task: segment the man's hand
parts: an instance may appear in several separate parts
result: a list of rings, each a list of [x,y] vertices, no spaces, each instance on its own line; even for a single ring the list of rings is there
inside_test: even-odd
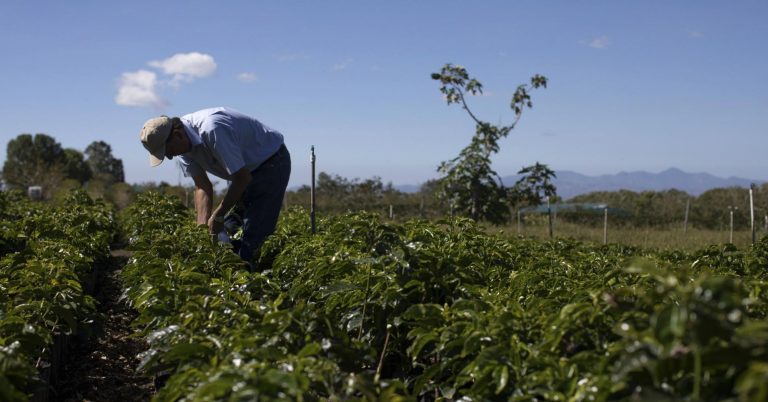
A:
[[[220,221],[215,220],[216,216],[212,216],[209,219],[207,223],[209,230],[210,234],[215,235],[219,234],[223,229],[224,231],[224,226],[223,222],[218,222]]]
[[[195,194],[195,203],[197,219],[196,220],[199,225],[205,224],[209,224],[209,220],[212,215],[211,210],[212,212],[213,189],[212,184],[208,178],[207,174],[204,174],[196,176],[192,176],[196,187]]]
[[[215,222],[213,218],[219,216],[223,218],[236,203],[240,199],[251,180],[251,174],[246,168],[242,168],[231,176],[231,183],[218,207],[212,212],[207,222],[210,232],[215,235],[224,229],[223,222]]]

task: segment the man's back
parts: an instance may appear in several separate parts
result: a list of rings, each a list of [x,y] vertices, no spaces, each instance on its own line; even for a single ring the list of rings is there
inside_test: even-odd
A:
[[[185,174],[191,176],[198,174],[203,170],[228,180],[231,174],[244,167],[250,171],[256,168],[276,152],[284,142],[282,134],[272,129],[253,118],[235,110],[223,107],[216,107],[202,110],[180,117],[192,141],[194,148],[191,152],[180,156]]]

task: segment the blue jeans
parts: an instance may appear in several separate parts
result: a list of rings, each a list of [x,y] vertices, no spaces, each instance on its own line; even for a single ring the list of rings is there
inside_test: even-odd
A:
[[[251,172],[251,180],[244,192],[239,203],[235,208],[235,212],[242,218],[243,235],[241,242],[233,242],[234,251],[246,262],[251,262],[254,253],[275,229],[291,170],[291,163],[290,154],[283,144],[278,151],[269,159]],[[229,213],[225,219],[225,227],[239,226],[238,218]]]

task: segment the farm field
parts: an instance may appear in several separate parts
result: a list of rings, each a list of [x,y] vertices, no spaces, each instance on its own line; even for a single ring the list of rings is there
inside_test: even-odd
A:
[[[95,322],[102,318],[98,313],[95,300],[92,296],[95,284],[95,268],[109,257],[109,246],[117,233],[117,223],[113,210],[102,201],[94,202],[83,191],[72,193],[56,206],[30,202],[19,194],[0,193],[0,401],[26,400],[30,394],[46,401],[51,394],[49,385],[57,383],[63,373],[60,369],[66,359],[68,344],[78,338],[86,339],[95,328]]]
[[[645,228],[625,227],[608,227],[608,242],[644,248],[654,248],[664,250],[674,250],[679,249],[692,251],[716,244],[730,243],[730,232],[726,230],[714,230],[691,228],[684,232],[681,224],[677,227],[669,228],[649,227]],[[603,226],[591,226],[566,222],[557,222],[553,230],[555,237],[570,238],[585,242],[602,244],[604,237]],[[534,224],[523,225],[519,232],[516,224],[504,226],[500,228],[490,227],[488,231],[493,232],[501,230],[512,235],[519,234],[541,240],[549,240],[549,230],[546,223],[538,222]],[[741,249],[751,245],[752,235],[750,230],[733,230],[733,244]],[[757,234],[757,240],[766,235],[761,229]]]
[[[768,402],[768,186],[765,151],[768,58],[762,38],[768,37],[768,1],[721,2],[511,1],[447,2],[194,1],[70,2],[0,1],[2,102],[0,170],[0,402],[679,402]]]
[[[768,395],[768,308],[766,292],[768,241],[754,247],[714,246],[692,251],[652,251],[617,244],[597,245],[562,239],[546,241],[489,234],[468,219],[393,223],[374,215],[360,213],[320,218],[317,235],[308,234],[309,218],[300,208],[283,214],[278,230],[262,248],[258,272],[249,273],[227,248],[211,243],[204,229],[193,224],[190,211],[170,197],[146,193],[120,215],[120,232],[126,237],[131,256],[115,274],[133,321],[123,326],[144,342],[137,360],[122,363],[155,381],[153,401],[199,400],[515,400],[728,400],[761,401]],[[45,384],[38,367],[53,333],[80,333],[66,320],[47,319],[34,333],[43,334],[37,342],[29,342],[30,330],[11,321],[26,304],[18,292],[10,292],[2,299],[0,389],[4,400],[26,400]],[[33,242],[4,249],[0,277],[4,290],[16,287],[13,261],[19,261]],[[94,319],[94,299],[83,294],[83,312],[78,321]],[[104,257],[104,242],[87,252]],[[63,383],[77,387],[77,380],[64,376]],[[57,259],[65,266],[70,255]],[[3,220],[10,231],[13,221]]]
[[[0,134],[6,151],[0,154],[0,402],[497,402],[768,402],[768,182],[765,149],[768,58],[762,38],[768,37],[768,1],[722,2],[489,1],[467,2],[200,1],[66,2],[0,1],[3,92]]]

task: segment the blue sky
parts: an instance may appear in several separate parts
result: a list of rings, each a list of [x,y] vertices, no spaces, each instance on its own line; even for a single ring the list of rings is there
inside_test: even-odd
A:
[[[319,170],[354,178],[377,176],[397,184],[416,184],[437,176],[438,163],[456,156],[474,132],[474,124],[460,107],[446,105],[430,75],[447,62],[463,65],[485,86],[485,96],[468,99],[478,117],[495,123],[512,121],[509,101],[516,86],[538,73],[549,78],[549,88],[533,93],[534,108],[526,111],[519,125],[502,144],[493,166],[504,176],[538,161],[556,169],[593,175],[638,170],[657,172],[673,166],[687,171],[767,180],[768,120],[768,2],[764,1],[251,1],[146,1],[114,2],[86,1],[3,1],[0,6],[0,138],[3,145],[20,133],[47,133],[65,146],[82,150],[92,141],[106,140],[124,164],[127,182],[178,181],[178,170],[172,162],[151,169],[137,136],[143,121],[159,114],[181,115],[207,107],[226,105],[254,116],[283,133],[294,160],[291,186],[309,183],[309,147],[315,144]]]

